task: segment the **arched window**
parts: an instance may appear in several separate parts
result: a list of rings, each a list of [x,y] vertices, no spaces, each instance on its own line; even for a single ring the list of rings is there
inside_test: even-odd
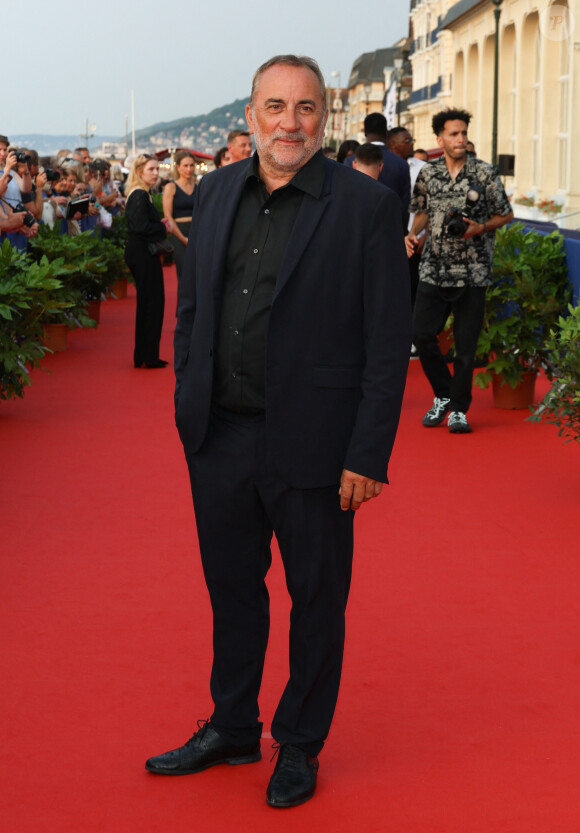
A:
[[[569,132],[570,116],[570,106],[569,102],[570,84],[570,36],[566,19],[564,36],[560,43],[559,96],[558,152],[558,189],[567,191],[569,186],[568,167]]]
[[[517,117],[518,94],[517,93],[518,76],[517,69],[517,46],[515,37],[515,33],[512,34],[513,41],[511,67],[510,117],[510,127],[511,149],[511,153],[515,155],[516,149]]]
[[[541,34],[538,26],[535,33],[534,50],[533,73],[532,100],[532,165],[531,178],[533,187],[539,187],[540,181],[540,161],[541,127],[541,67],[542,51]]]

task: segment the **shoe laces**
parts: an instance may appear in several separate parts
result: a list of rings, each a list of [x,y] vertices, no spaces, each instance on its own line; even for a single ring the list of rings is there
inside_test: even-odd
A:
[[[209,727],[210,723],[209,718],[197,720],[198,731],[194,733],[192,737],[183,745],[187,746],[191,745],[202,739],[206,732]]]
[[[442,410],[444,410],[450,400],[445,398],[441,398],[435,397],[433,405],[429,413],[435,416],[439,416]]]
[[[282,748],[283,750],[283,758],[279,757],[278,764],[279,765],[291,770],[302,771],[304,752],[298,747],[292,744],[285,744],[275,743],[271,745],[274,752],[270,760],[272,762]]]
[[[467,424],[467,420],[465,415],[463,412],[451,411],[448,420],[449,424],[456,423]]]

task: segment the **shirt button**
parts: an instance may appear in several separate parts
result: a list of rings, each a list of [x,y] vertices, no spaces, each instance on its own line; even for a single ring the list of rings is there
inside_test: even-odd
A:
[[[233,333],[236,337],[239,333],[239,331],[238,330],[234,330]]]
[[[258,249],[254,249],[253,252],[255,254],[259,253],[258,252]]]
[[[244,289],[243,292],[243,294],[248,294],[248,290],[246,289]]]
[[[269,210],[270,209],[265,209],[264,214],[268,215],[270,213]]]

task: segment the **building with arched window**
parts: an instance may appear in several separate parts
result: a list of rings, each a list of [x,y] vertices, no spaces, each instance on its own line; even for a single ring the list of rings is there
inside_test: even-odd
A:
[[[499,34],[498,153],[515,155],[515,176],[508,178],[507,185],[516,198],[527,197],[536,201],[553,200],[568,211],[580,210],[580,162],[573,149],[580,143],[580,109],[572,107],[580,80],[580,0],[539,0],[504,0],[501,6]],[[489,0],[461,0],[448,9],[440,24],[439,39],[445,32],[452,65],[449,103],[469,110],[474,116],[469,132],[480,158],[491,160],[492,134],[495,21],[493,3]]]

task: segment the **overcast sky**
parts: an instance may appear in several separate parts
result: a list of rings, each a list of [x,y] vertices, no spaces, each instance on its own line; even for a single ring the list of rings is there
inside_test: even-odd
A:
[[[309,55],[318,61],[328,84],[337,85],[330,73],[340,71],[342,86],[346,86],[352,63],[361,53],[390,46],[408,32],[408,0],[369,0],[359,3],[343,0],[209,0],[203,3],[186,0],[101,0],[76,4],[59,0],[29,0],[23,5],[16,2],[3,2],[2,25],[5,35],[2,46],[3,77],[0,134],[23,133],[74,134],[84,132],[86,118],[97,125],[98,134],[125,135],[125,114],[130,114],[131,89],[135,90],[135,123],[137,129],[182,117],[199,115],[249,94],[252,72],[271,55],[290,52]]]

